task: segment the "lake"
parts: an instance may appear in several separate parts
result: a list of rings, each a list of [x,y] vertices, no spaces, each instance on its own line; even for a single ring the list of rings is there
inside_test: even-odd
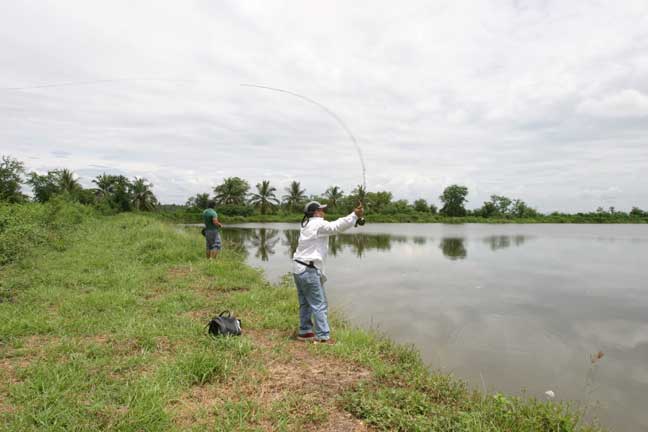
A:
[[[588,418],[597,418],[605,426],[617,431],[648,430],[648,237],[648,225],[514,225],[370,224],[330,238],[326,288],[331,310],[340,311],[355,325],[380,331],[399,343],[414,344],[430,367],[453,374],[476,388],[547,399],[546,390],[554,391],[557,400],[574,400],[587,409]],[[262,268],[269,279],[276,282],[291,269],[290,258],[299,238],[298,224],[245,224],[226,227],[222,234],[227,246],[236,243],[245,248],[249,265]]]

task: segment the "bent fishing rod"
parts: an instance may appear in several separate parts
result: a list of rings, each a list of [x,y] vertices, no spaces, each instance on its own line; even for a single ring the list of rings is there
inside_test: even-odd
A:
[[[303,100],[317,106],[333,118],[342,128],[350,139],[357,152],[360,162],[362,170],[362,188],[365,193],[367,189],[366,182],[366,167],[362,151],[358,143],[356,138],[346,123],[332,110],[323,104],[311,98],[295,92],[279,88],[262,85],[252,84],[240,84],[244,87],[254,88],[277,92],[292,96]],[[160,78],[118,78],[95,80],[77,81],[53,83],[46,83],[28,86],[10,87],[0,88],[0,91],[18,91],[56,87],[78,86],[111,83],[117,82],[140,81],[177,82],[199,82],[199,80],[173,79]],[[365,220],[364,217],[357,219],[356,226],[365,224]],[[363,205],[361,198],[358,202]]]
[[[367,191],[366,182],[366,167],[362,151],[354,135],[346,123],[331,109],[319,102],[306,96],[284,89],[261,85],[251,84],[241,84],[240,86],[269,90],[293,96],[315,105],[331,116],[342,128],[346,133],[350,139],[356,150],[361,164],[362,172],[362,183],[363,191]],[[365,225],[365,218],[361,217],[356,221],[356,227]],[[362,200],[359,204],[363,205]]]

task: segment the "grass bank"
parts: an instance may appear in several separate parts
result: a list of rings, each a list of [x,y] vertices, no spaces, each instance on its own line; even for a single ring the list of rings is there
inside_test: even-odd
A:
[[[83,431],[94,430],[145,431],[168,430],[225,431],[382,430],[423,431],[597,431],[580,423],[577,412],[567,405],[505,396],[480,394],[451,376],[429,372],[413,349],[396,345],[381,337],[346,325],[338,316],[333,318],[333,330],[338,343],[333,346],[316,346],[299,343],[291,338],[297,319],[296,298],[291,284],[271,286],[259,272],[244,265],[241,255],[228,244],[217,262],[204,261],[202,239],[197,233],[181,230],[148,217],[127,214],[82,222],[67,236],[65,249],[40,248],[0,270],[5,296],[0,305],[0,429],[15,431]],[[204,325],[210,317],[227,308],[241,317],[245,333],[243,337],[213,340],[205,336]]]

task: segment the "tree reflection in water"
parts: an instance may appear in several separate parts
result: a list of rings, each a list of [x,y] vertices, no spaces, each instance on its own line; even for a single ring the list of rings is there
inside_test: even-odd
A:
[[[329,252],[334,256],[344,249],[342,247],[347,247],[358,257],[362,257],[366,251],[371,250],[387,251],[391,249],[391,243],[394,241],[398,242],[407,241],[406,237],[400,236],[392,236],[388,234],[366,234],[361,233],[357,234],[343,234],[335,236],[329,240]],[[334,253],[331,247],[332,242],[338,246]]]
[[[298,244],[299,234],[300,236],[300,230],[284,230],[283,232],[284,236],[284,240],[282,244],[285,246],[288,246],[286,253],[291,257],[293,256]]]
[[[277,229],[271,229],[261,228],[253,230],[253,233],[251,241],[252,246],[256,248],[255,256],[263,261],[268,261],[270,255],[274,255],[275,251],[274,249],[279,240],[278,236],[279,232]]]
[[[488,244],[493,251],[510,247],[513,245],[517,247],[523,244],[527,240],[526,236],[522,235],[509,236],[505,235],[499,235],[497,236],[491,236],[484,238],[484,242]]]
[[[426,237],[416,236],[412,238],[414,239],[413,240],[414,244],[419,245],[424,245],[427,243],[427,239]]]
[[[297,248],[299,237],[299,230],[282,230],[270,228],[228,228],[222,232],[225,246],[234,248],[247,255],[251,249],[256,249],[255,256],[263,261],[268,261],[270,256],[274,255],[276,246],[280,242],[285,248],[285,253],[291,257]],[[363,257],[369,250],[389,251],[394,243],[406,243],[411,242],[418,246],[425,246],[431,238],[420,236],[409,237],[386,234],[377,234],[356,233],[352,234],[341,234],[329,237],[329,255],[334,256],[348,250],[358,257]],[[447,237],[440,240],[439,247],[445,257],[452,260],[460,260],[467,258],[467,250],[463,238],[457,237]],[[528,238],[522,235],[509,236],[505,235],[488,236],[483,240],[493,251],[523,244]]]
[[[464,238],[443,238],[440,243],[439,247],[442,251],[445,256],[452,260],[466,259],[467,253],[466,249],[464,245]]]
[[[364,255],[365,251],[374,249],[379,250],[389,250],[391,246],[391,241],[406,242],[406,237],[400,236],[393,236],[386,234],[362,234],[340,234],[329,237],[328,251],[331,256],[335,256],[347,249],[351,249],[354,254],[360,257]],[[286,253],[292,256],[297,248],[299,236],[299,230],[285,230],[283,233],[284,237],[283,244],[288,247]]]
[[[234,228],[230,228],[221,231],[221,236],[223,244],[223,248],[229,250],[233,250],[241,254],[246,258],[248,257],[249,253],[248,247],[246,245],[246,241],[250,239],[253,234],[253,230]]]

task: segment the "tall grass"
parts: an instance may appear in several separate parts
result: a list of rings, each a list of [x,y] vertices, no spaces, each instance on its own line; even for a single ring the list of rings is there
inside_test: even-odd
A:
[[[55,248],[60,250],[64,245],[67,234],[76,227],[93,213],[90,208],[82,205],[69,203],[61,199],[56,199],[44,204],[35,203],[21,204],[14,204],[0,203],[0,267],[23,257],[31,251]]]

